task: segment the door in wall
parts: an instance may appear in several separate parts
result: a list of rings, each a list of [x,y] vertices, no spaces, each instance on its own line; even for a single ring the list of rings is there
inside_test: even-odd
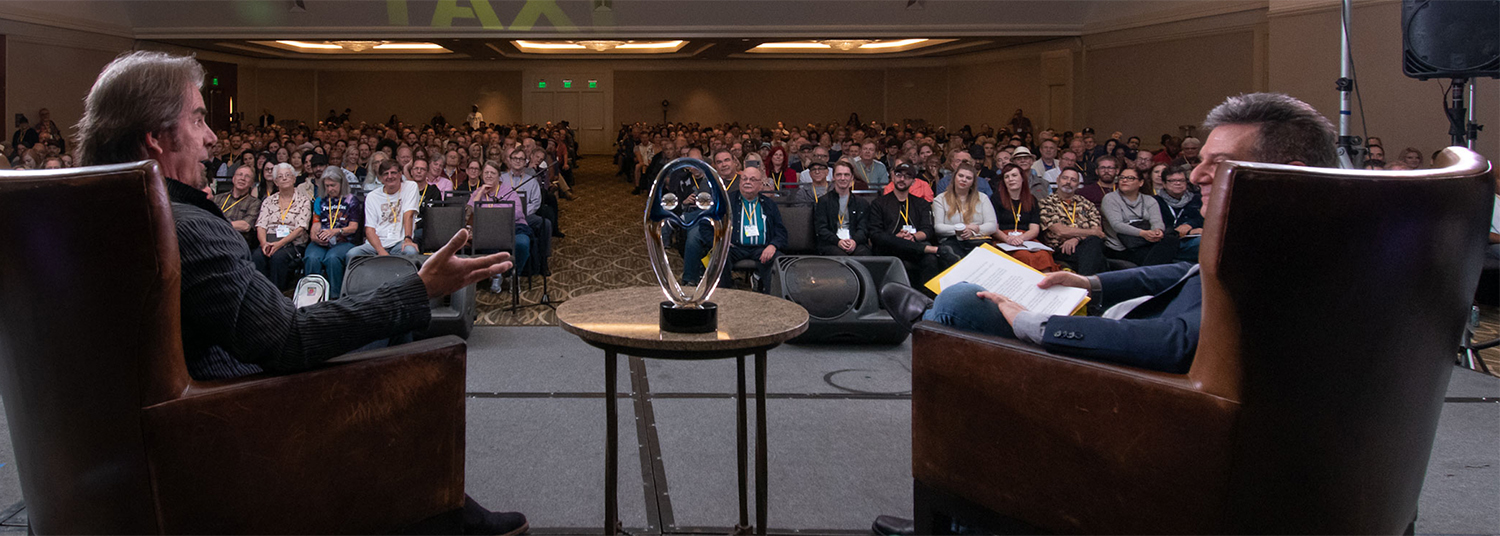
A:
[[[566,120],[577,137],[580,152],[586,154],[612,154],[615,131],[607,127],[612,123],[612,75],[608,72],[568,71],[527,71],[523,77],[523,121],[529,124],[559,123]]]

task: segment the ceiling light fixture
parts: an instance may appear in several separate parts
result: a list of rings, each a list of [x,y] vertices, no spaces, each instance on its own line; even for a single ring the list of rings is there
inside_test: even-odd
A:
[[[831,39],[819,41],[820,43],[841,51],[850,51],[864,46],[874,42],[874,40],[864,39]]]
[[[331,43],[343,49],[357,53],[372,49],[387,43],[384,41],[362,40],[338,40],[336,41],[331,41]]]
[[[815,42],[774,42],[770,43],[762,43],[755,48],[770,49],[827,49],[832,47],[826,44]]]
[[[572,43],[557,43],[537,42],[521,40],[513,41],[517,46],[522,48],[563,50],[568,49],[587,49],[583,45]]]
[[[604,52],[627,44],[627,42],[615,40],[582,40],[575,43],[597,52]]]
[[[442,46],[434,43],[384,43],[373,48],[376,50],[432,50],[445,49]]]
[[[676,48],[683,44],[683,40],[675,40],[671,41],[638,43],[632,42],[620,45],[616,48],[623,49],[653,49]]]
[[[865,49],[878,49],[902,47],[922,43],[928,41],[928,39],[904,39],[904,40],[877,42],[878,43],[866,43],[858,48]]]
[[[339,45],[323,43],[312,43],[290,40],[278,40],[277,43],[304,49],[342,49]]]

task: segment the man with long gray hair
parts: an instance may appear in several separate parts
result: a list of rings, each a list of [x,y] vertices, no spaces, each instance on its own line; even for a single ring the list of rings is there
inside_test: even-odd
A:
[[[78,125],[78,150],[81,165],[116,164],[155,159],[164,174],[173,213],[180,257],[182,341],[189,374],[196,380],[225,379],[263,372],[288,373],[310,369],[329,359],[367,345],[426,327],[430,319],[429,301],[507,270],[512,266],[506,253],[471,259],[457,259],[453,254],[469,237],[462,229],[423,265],[419,273],[390,282],[370,293],[298,308],[252,266],[247,243],[203,192],[206,180],[203,163],[217,138],[206,122],[206,111],[200,91],[205,72],[194,58],[138,50],[118,57],[102,71],[86,98],[83,118]],[[491,513],[467,498],[463,518],[469,533],[514,534],[527,529],[525,517],[518,513]],[[391,438],[418,442],[423,438]]]

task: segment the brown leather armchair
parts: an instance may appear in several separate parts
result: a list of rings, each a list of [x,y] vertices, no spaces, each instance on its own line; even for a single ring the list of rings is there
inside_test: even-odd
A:
[[[380,533],[450,518],[464,505],[465,347],[461,339],[447,337],[341,358],[326,368],[287,376],[260,375],[221,382],[194,382],[186,371],[180,336],[178,249],[171,206],[155,162],[44,172],[0,172],[0,223],[11,244],[0,258],[0,385],[31,527],[34,533]]]
[[[994,529],[1076,533],[1325,533],[1394,534],[1410,530],[1450,373],[1479,273],[1494,190],[1489,162],[1464,148],[1445,149],[1433,171],[1376,172],[1237,163],[1219,169],[1200,253],[1204,300],[1200,342],[1189,373],[1175,375],[1065,357],[1028,344],[922,323],[916,329],[913,347],[913,470],[919,533],[942,532],[954,515]]]

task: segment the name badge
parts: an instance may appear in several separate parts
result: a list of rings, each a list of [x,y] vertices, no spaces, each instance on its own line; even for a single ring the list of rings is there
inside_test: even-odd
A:
[[[278,239],[287,237],[290,233],[290,228],[285,225],[276,225],[273,229],[274,234]]]
[[[913,225],[906,225],[902,227],[902,232],[912,234],[916,234],[917,230]]]
[[[756,238],[760,236],[760,232],[757,226],[743,226],[745,236],[749,238]]]
[[[837,236],[839,240],[847,240],[851,239],[851,234],[849,229],[845,228],[840,228],[837,232]]]

